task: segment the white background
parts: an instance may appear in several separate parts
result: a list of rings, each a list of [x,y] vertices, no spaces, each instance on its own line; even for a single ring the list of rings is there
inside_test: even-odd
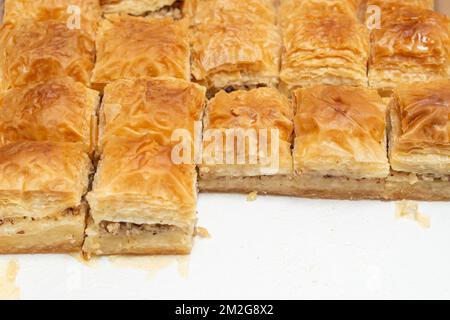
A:
[[[395,218],[395,204],[375,201],[359,202],[311,200],[277,197],[260,197],[254,202],[246,202],[246,195],[219,195],[201,194],[199,205],[199,225],[207,228],[212,235],[210,239],[197,239],[191,257],[102,258],[86,264],[69,255],[40,256],[0,256],[0,265],[16,258],[20,266],[16,283],[21,290],[21,298],[89,299],[97,298],[186,299],[247,298],[285,299],[294,298],[450,298],[450,205],[446,203],[420,203],[421,212],[431,217],[431,229],[424,229],[414,221]]]
[[[254,202],[247,202],[244,195],[201,195],[199,205],[199,225],[207,228],[212,235],[211,239],[197,239],[192,256],[185,257],[101,258],[87,264],[70,255],[0,256],[0,268],[6,266],[10,260],[16,260],[20,267],[16,281],[22,299],[39,298],[68,299],[117,298],[165,299],[228,298],[235,299],[345,298],[450,298],[450,203],[420,203],[421,212],[431,217],[431,228],[426,230],[413,221],[395,219],[395,203],[369,201],[359,202],[311,200],[276,197],[260,197]],[[442,0],[441,8],[450,1]]]

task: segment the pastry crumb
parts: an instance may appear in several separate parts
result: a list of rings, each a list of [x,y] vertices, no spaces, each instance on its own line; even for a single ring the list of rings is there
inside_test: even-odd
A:
[[[420,213],[418,203],[414,201],[408,201],[404,200],[396,203],[396,218],[404,218],[416,221],[421,227],[426,228],[430,228],[431,224],[430,219],[427,215]]]
[[[247,201],[250,202],[256,201],[257,199],[258,193],[256,191],[252,191],[254,192],[249,193],[247,197]]]
[[[197,227],[195,230],[195,235],[201,238],[211,238],[211,236],[209,232],[206,228],[202,227]]]

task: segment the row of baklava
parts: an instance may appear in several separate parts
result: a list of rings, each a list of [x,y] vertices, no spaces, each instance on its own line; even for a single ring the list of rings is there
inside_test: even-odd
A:
[[[69,11],[65,0],[43,1],[6,0],[5,25],[1,29],[3,56],[1,69],[2,89],[7,89],[58,76],[70,76],[88,86],[101,90],[107,84],[118,79],[131,79],[141,76],[168,76],[197,82],[207,87],[212,94],[221,89],[253,88],[262,86],[279,87],[289,93],[298,88],[321,84],[372,87],[389,94],[397,84],[446,79],[450,76],[450,26],[448,17],[430,10],[433,2],[426,0],[397,1],[363,0],[283,0],[278,11],[272,0],[190,0],[184,2],[183,10],[185,19],[177,20],[170,18],[138,17],[115,13],[106,15],[102,20],[99,0],[73,1],[81,9]],[[150,1],[146,4],[133,0],[105,4],[108,12],[121,11],[144,6],[140,13],[167,5],[171,1]],[[372,8],[376,4],[381,11],[368,11],[363,20],[370,20],[374,27],[371,31],[359,20],[361,8]]]
[[[55,252],[81,249],[85,234],[85,218],[88,222],[83,250],[89,254],[184,254],[190,252],[196,222],[197,166],[200,172],[199,187],[201,191],[250,192],[325,198],[358,199],[399,199],[450,200],[450,79],[399,87],[388,106],[375,90],[359,87],[322,85],[294,91],[292,103],[275,88],[257,88],[249,91],[239,90],[229,93],[221,91],[205,105],[205,88],[193,83],[173,78],[141,78],[133,80],[118,80],[106,86],[97,121],[98,93],[65,76],[8,91],[0,100],[0,252]],[[93,171],[92,160],[87,155],[98,155],[99,160],[91,191],[88,184]],[[256,148],[249,147],[252,136],[256,139]],[[188,143],[178,150],[182,137]],[[173,136],[178,129],[187,135]],[[239,138],[246,148],[237,148]],[[244,160],[238,160],[242,149]]]

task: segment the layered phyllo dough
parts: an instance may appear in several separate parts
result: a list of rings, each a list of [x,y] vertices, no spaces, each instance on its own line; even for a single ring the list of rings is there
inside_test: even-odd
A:
[[[95,59],[95,43],[88,35],[80,30],[68,28],[66,23],[54,20],[34,22],[30,21],[16,25],[9,23],[3,24],[0,29],[0,78],[0,86],[2,90],[23,86],[57,77],[67,76],[88,86],[90,85],[90,79]]]
[[[24,141],[9,144],[0,148],[0,253],[60,252],[80,250],[84,237],[85,221],[87,208],[82,197],[87,193],[89,182],[89,176],[92,170],[92,163],[81,144],[54,142],[31,142]]]
[[[63,77],[28,85],[24,87],[8,90],[0,99],[0,145],[21,141],[46,141],[79,143],[83,145],[86,151],[93,151],[96,144],[96,135],[97,119],[96,114],[99,103],[99,93],[68,77]]]
[[[389,94],[398,85],[405,83],[411,83],[419,81],[430,81],[448,78],[450,73],[450,21],[448,17],[432,11],[415,6],[401,5],[381,6],[381,19],[379,28],[374,28],[371,32],[371,52],[369,62],[369,83],[371,87],[379,89]]]
[[[186,80],[190,80],[190,51],[188,37],[188,27],[187,22],[183,20],[175,21],[171,18],[147,18],[113,14],[107,16],[102,22],[97,38],[97,60],[93,74],[92,81],[97,88],[101,89],[107,84],[120,79],[133,79],[146,76],[155,77],[161,76],[172,77]]]
[[[366,27],[358,20],[357,7],[355,1],[308,1],[282,1],[280,12],[280,22],[283,34],[283,56],[280,77],[282,90],[291,93],[294,89],[314,86],[319,84],[334,85],[367,86],[367,63],[369,56],[369,33]]]

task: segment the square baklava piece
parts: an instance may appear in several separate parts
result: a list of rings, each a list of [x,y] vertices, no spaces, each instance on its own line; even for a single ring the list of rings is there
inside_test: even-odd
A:
[[[95,178],[92,191],[87,196],[91,210],[91,218],[86,232],[87,236],[83,249],[89,255],[132,254],[190,254],[196,220],[196,200],[197,196],[196,183],[196,168],[194,164],[175,164],[172,158],[172,145],[162,145],[150,136],[144,136],[136,139],[116,138],[108,141],[104,147]]]
[[[369,61],[369,85],[389,95],[398,84],[405,83],[412,83],[418,81],[430,81],[448,78],[450,74],[450,36],[449,27],[450,20],[445,16],[435,12],[415,6],[394,5],[390,6],[381,6],[381,24],[379,29],[375,28],[371,32],[371,53]]]
[[[428,175],[432,177],[448,179],[450,175],[450,80],[438,80],[432,82],[416,83],[412,85],[401,85],[395,91],[390,110],[390,118],[392,129],[390,135],[390,144],[389,149],[391,166],[395,171],[414,173],[420,175]]]
[[[234,10],[228,11],[229,7],[222,2],[222,6],[206,7],[202,10],[197,10],[193,20],[198,22],[192,29],[191,39],[192,53],[192,73],[194,80],[207,87],[212,95],[221,89],[230,88],[236,89],[253,88],[260,86],[276,86],[278,82],[281,48],[281,37],[277,26],[273,23],[262,17],[243,4],[230,6]],[[210,14],[210,19],[203,20],[199,18]]]
[[[369,34],[366,28],[357,18],[357,12],[352,10],[350,6],[344,6],[341,10],[328,6],[320,10],[302,10],[301,6],[295,10],[289,10],[282,5],[280,17],[283,28],[283,41],[284,47],[280,77],[282,90],[290,93],[297,88],[308,87],[320,84],[333,85],[367,86],[367,63],[369,56]]]
[[[147,76],[155,77],[160,76],[174,77],[190,81],[190,51],[188,37],[188,26],[185,20],[174,21],[170,18],[147,18],[113,14],[107,16],[102,22],[97,38],[97,60],[93,74],[92,81],[97,88],[101,89],[107,84],[119,79],[132,79]]]
[[[29,21],[16,25],[9,23],[3,24],[0,29],[0,78],[0,88],[3,90],[43,81],[56,77],[68,76],[79,82],[89,86],[91,73],[94,66],[95,54],[95,43],[87,34],[80,30],[67,28],[67,23],[53,20],[35,22]]]
[[[318,86],[311,88],[294,91],[294,104],[296,109],[295,122],[294,166],[298,175],[342,176],[354,179],[373,178],[386,178],[389,173],[389,165],[387,155],[386,122],[386,107],[381,98],[376,91],[365,88],[361,88],[342,86],[338,87],[328,86]]]
[[[176,129],[187,130],[192,138],[194,137],[196,124],[200,126],[197,130],[199,136],[201,135],[201,123],[205,101],[205,89],[197,84],[174,78],[141,78],[134,80],[118,80],[105,87],[103,100],[99,113],[99,150],[109,140],[118,137],[138,138],[150,134],[161,144],[168,145],[172,143],[172,136]]]
[[[101,16],[101,8],[98,0],[31,0],[5,0],[5,11],[4,22],[9,22],[18,25],[22,24],[28,20],[37,21],[56,20],[67,24],[74,29],[80,29],[87,33],[90,37],[94,39]]]
[[[105,13],[127,13],[136,16],[141,16],[151,14],[169,15],[175,17],[181,16],[180,5],[181,7],[180,0],[100,0],[102,8]]]
[[[92,167],[91,162],[81,145],[77,144],[52,142],[17,142],[0,147],[0,253],[36,253],[63,252],[80,250],[83,241],[87,208],[82,199],[87,191]]]
[[[91,209],[91,214],[84,251],[94,255],[123,254],[186,254],[190,252],[196,218],[197,176],[195,162],[195,139],[201,139],[201,125],[205,96],[205,89],[196,84],[173,78],[142,78],[134,80],[118,80],[106,86],[100,114],[99,163],[92,190],[87,196]],[[177,146],[183,146],[178,151]]]
[[[360,87],[319,85],[314,87],[295,90],[293,94],[294,106],[296,113],[294,118],[295,136],[293,155],[295,177],[290,181],[285,181],[286,194],[316,198],[359,199],[385,199],[384,179],[389,175],[390,169],[387,155],[386,122],[386,107],[377,91]]]
[[[284,176],[292,174],[291,140],[293,132],[293,114],[292,107],[287,98],[274,88],[258,88],[248,91],[239,90],[231,93],[220,91],[208,102],[204,120],[203,145],[203,160],[200,166],[200,187],[202,191],[248,192],[261,190],[259,188],[251,190],[259,183],[271,183],[275,186],[283,180]],[[271,193],[277,193],[276,189]]]
[[[83,145],[85,150],[90,152],[94,150],[96,143],[96,137],[97,119],[96,114],[99,103],[99,93],[90,89],[68,77],[64,77],[9,90],[0,99],[0,145],[21,141],[46,141],[79,143]]]

